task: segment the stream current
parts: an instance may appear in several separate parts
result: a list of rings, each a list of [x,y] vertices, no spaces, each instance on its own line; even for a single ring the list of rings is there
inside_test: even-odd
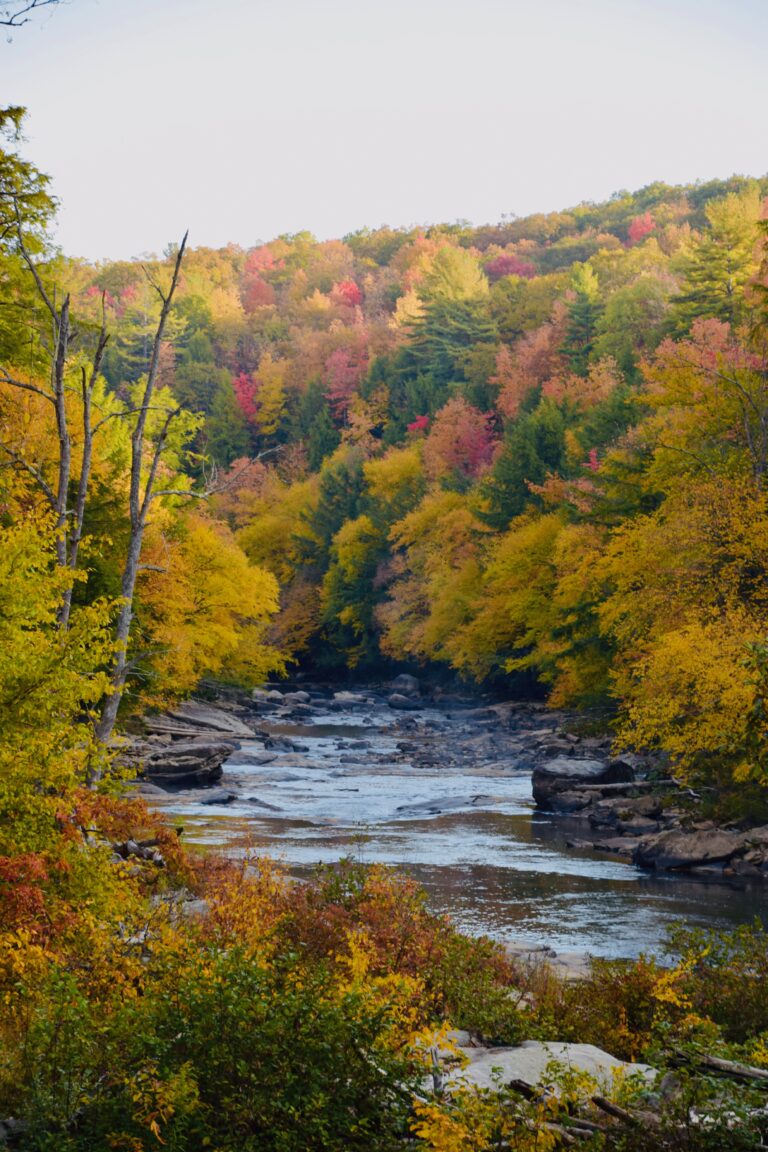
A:
[[[453,748],[468,732],[460,717],[428,708],[404,716],[379,703],[362,711],[324,711],[321,705],[299,721],[286,718],[278,709],[257,720],[269,739],[245,740],[227,763],[219,789],[169,793],[151,800],[183,828],[186,842],[239,852],[249,848],[281,859],[291,874],[302,878],[318,863],[332,863],[342,856],[396,866],[421,882],[433,911],[448,913],[463,930],[533,947],[546,944],[558,951],[583,951],[607,957],[659,952],[667,929],[678,922],[705,927],[730,927],[759,917],[768,924],[768,884],[740,884],[644,873],[623,860],[589,850],[567,848],[566,839],[585,836],[585,823],[539,813],[532,800],[530,768],[514,766],[521,760],[481,757],[424,764],[424,756],[407,756],[422,735],[445,727],[434,747]]]

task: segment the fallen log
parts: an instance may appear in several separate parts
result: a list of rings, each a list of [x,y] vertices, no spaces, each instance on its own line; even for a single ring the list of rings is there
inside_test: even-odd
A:
[[[758,1068],[706,1054],[700,1054],[694,1057],[688,1055],[677,1049],[673,1055],[672,1062],[677,1066],[688,1065],[717,1074],[736,1079],[768,1085],[768,1070]]]

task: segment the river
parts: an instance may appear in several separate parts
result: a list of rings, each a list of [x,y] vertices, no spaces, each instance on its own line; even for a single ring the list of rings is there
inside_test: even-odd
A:
[[[225,765],[220,789],[172,793],[152,800],[183,828],[186,842],[239,852],[249,849],[279,857],[294,876],[301,877],[319,862],[332,862],[343,856],[400,867],[423,884],[433,910],[449,914],[462,929],[508,941],[609,957],[659,952],[669,927],[680,920],[692,925],[727,927],[759,917],[768,923],[768,884],[736,884],[643,873],[623,860],[593,851],[568,848],[566,839],[584,836],[584,823],[538,813],[533,803],[525,733],[512,735],[491,720],[429,706],[406,714],[392,711],[380,696],[372,704],[331,709],[319,693],[299,719],[285,707],[268,708],[257,720],[261,736],[244,742]]]

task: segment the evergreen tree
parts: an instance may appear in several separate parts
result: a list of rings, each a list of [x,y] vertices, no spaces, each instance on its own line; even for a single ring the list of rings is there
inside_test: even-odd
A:
[[[568,316],[565,339],[561,351],[569,363],[571,370],[578,375],[586,376],[588,368],[590,355],[594,347],[597,325],[601,310],[598,295],[598,283],[596,275],[587,264],[577,265],[570,285],[574,296],[568,307]]]
[[[502,448],[487,479],[481,483],[480,493],[485,506],[477,512],[484,521],[497,530],[504,529],[513,518],[523,512],[531,500],[529,483],[541,484],[546,478],[547,474],[560,468],[565,458],[565,425],[560,411],[553,402],[543,401],[534,412],[525,414],[507,431]]]
[[[303,441],[306,446],[309,466],[312,471],[316,471],[321,467],[323,460],[333,452],[340,442],[340,434],[334,424],[327,401],[324,396],[322,384],[316,380],[311,382],[293,410],[290,422],[288,436],[289,441]]]
[[[319,497],[317,505],[306,518],[315,543],[307,550],[313,553],[312,559],[325,561],[329,554],[333,538],[346,522],[355,519],[359,513],[364,486],[362,458],[358,450],[352,449],[329,462],[321,471],[319,485]]]
[[[232,384],[227,374],[223,373],[221,381],[216,391],[205,425],[205,449],[218,466],[226,468],[235,460],[248,454],[250,447],[250,438],[245,420],[237,403]]]
[[[761,211],[761,195],[756,184],[740,193],[732,193],[708,204],[705,211],[708,227],[693,245],[683,265],[683,290],[673,301],[677,315],[677,329],[686,333],[697,317],[713,317],[732,324],[738,324],[746,318],[748,303],[743,290],[757,269],[755,252],[758,235],[757,227]]]

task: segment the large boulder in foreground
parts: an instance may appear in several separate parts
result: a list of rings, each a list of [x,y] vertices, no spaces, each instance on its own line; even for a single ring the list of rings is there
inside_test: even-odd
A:
[[[745,847],[744,835],[715,829],[687,831],[680,829],[672,829],[641,839],[633,854],[633,862],[638,866],[663,871],[687,870],[712,864],[725,863]]]
[[[652,1084],[658,1073],[648,1065],[625,1063],[593,1045],[572,1043],[527,1041],[515,1048],[493,1048],[482,1051],[472,1048],[463,1050],[471,1062],[466,1068],[447,1074],[445,1081],[447,1087],[460,1087],[462,1083],[481,1088],[496,1089],[499,1083],[508,1084],[514,1080],[521,1080],[531,1085],[547,1084],[551,1078],[546,1069],[553,1062],[565,1069],[586,1073],[595,1080],[603,1091],[609,1090],[617,1079],[636,1074]]]
[[[534,798],[537,804],[544,807],[551,806],[553,798],[559,793],[578,791],[580,785],[603,785],[634,782],[635,775],[631,766],[619,759],[609,762],[560,756],[549,761],[535,768],[532,775],[532,788]]]
[[[155,783],[168,787],[187,787],[214,783],[222,777],[222,764],[232,755],[234,744],[223,741],[209,741],[199,739],[188,742],[175,742],[171,745],[155,747],[141,756],[141,771],[144,777]]]

